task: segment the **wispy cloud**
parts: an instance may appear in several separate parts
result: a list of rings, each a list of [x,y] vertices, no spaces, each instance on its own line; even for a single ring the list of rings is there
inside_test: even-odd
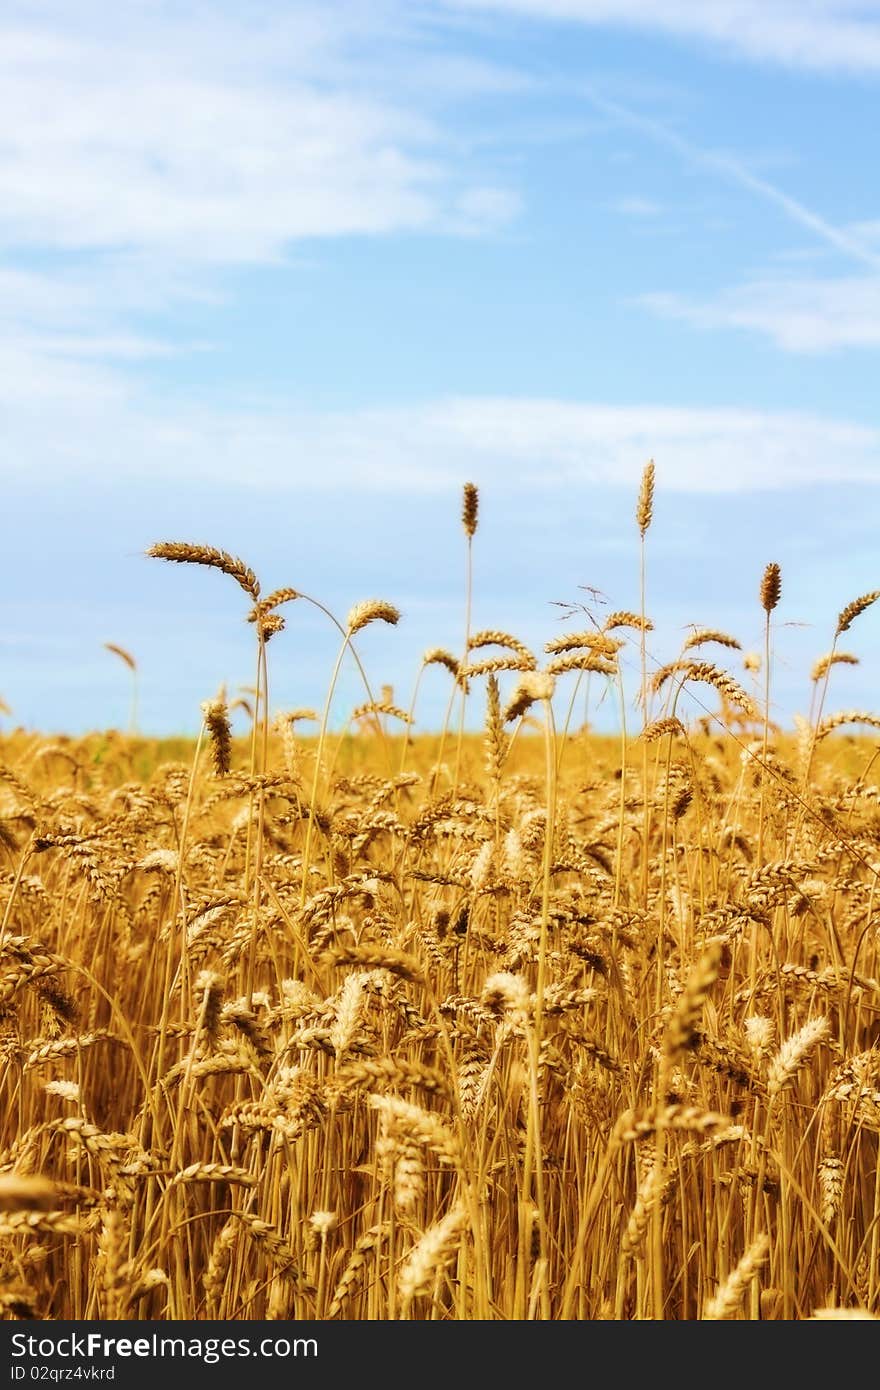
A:
[[[424,96],[369,83],[370,61],[355,62],[358,45],[365,43],[362,10],[345,4],[328,11],[305,3],[289,15],[212,16],[205,33],[204,15],[193,5],[166,7],[127,3],[124,26],[111,11],[52,4],[14,7],[0,29],[0,116],[2,131],[0,243],[5,247],[149,252],[192,264],[271,261],[284,255],[291,243],[305,239],[423,229],[456,231],[466,208],[466,230],[473,231],[485,211],[489,227],[516,213],[516,200],[460,158]],[[461,93],[504,84],[488,63],[455,64],[426,65],[425,88],[435,103],[440,89]],[[378,6],[369,39],[376,48],[394,23],[395,7]]]
[[[662,211],[661,205],[653,200],[636,196],[629,196],[620,199],[612,205],[613,210],[627,217],[638,219],[653,219],[659,216]]]
[[[9,453],[24,470],[39,468],[46,481],[80,485],[83,493],[145,479],[184,487],[210,480],[215,488],[233,484],[275,494],[344,490],[346,494],[448,492],[470,475],[499,494],[558,493],[587,486],[636,487],[645,459],[654,456],[667,490],[695,493],[726,493],[800,487],[833,479],[880,483],[880,430],[815,414],[636,405],[623,407],[545,399],[452,397],[407,407],[339,412],[291,411],[269,400],[254,408],[205,409],[156,403],[123,390],[115,372],[80,362],[57,362],[44,388],[52,393],[55,424],[50,441],[40,427],[41,397],[19,393],[13,363],[0,359],[0,393]]]
[[[451,9],[492,12],[629,30],[637,29],[710,44],[722,52],[748,60],[810,70],[877,71],[880,67],[880,8],[875,0],[710,0],[706,3],[695,3],[691,0],[444,0]]]
[[[826,244],[846,257],[880,272],[880,255],[871,244],[873,237],[869,234],[860,236],[857,230],[835,224],[767,179],[756,174],[741,161],[726,153],[706,148],[682,136],[662,122],[606,97],[592,87],[583,87],[583,97],[596,108],[617,121],[623,126],[640,132],[653,142],[678,154],[685,163],[716,173],[727,181],[738,185],[781,210],[791,222],[809,231]]]
[[[816,353],[848,347],[873,347],[880,343],[880,252],[877,248],[878,223],[871,221],[837,225],[727,153],[701,147],[659,121],[609,99],[591,88],[584,92],[589,103],[612,118],[678,155],[686,164],[713,172],[781,210],[789,221],[811,233],[826,248],[867,269],[873,274],[837,279],[755,279],[739,287],[725,289],[713,297],[700,299],[674,292],[653,292],[636,301],[661,317],[681,320],[703,328],[742,328],[765,334],[787,352]]]
[[[652,293],[636,301],[658,316],[683,321],[703,329],[732,328],[747,330],[764,335],[786,352],[814,354],[849,348],[875,348],[880,345],[880,278],[854,277],[843,279],[756,280],[725,290],[710,299],[697,299],[673,293]]]

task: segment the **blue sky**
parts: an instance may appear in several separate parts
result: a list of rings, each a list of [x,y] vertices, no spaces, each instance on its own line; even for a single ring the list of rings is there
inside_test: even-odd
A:
[[[784,570],[776,633],[775,716],[784,722],[809,705],[809,667],[829,646],[838,609],[880,582],[876,543],[880,476],[880,197],[872,175],[880,82],[880,4],[875,0],[447,0],[320,4],[6,1],[0,19],[0,453],[6,580],[0,594],[0,694],[14,712],[3,724],[75,731],[127,722],[127,674],[102,643],[126,646],[141,665],[141,726],[150,733],[195,729],[202,699],[252,678],[244,599],[226,578],[144,559],[155,539],[198,539],[243,554],[268,588],[290,583],[344,615],[356,600],[380,595],[403,610],[400,626],[367,628],[359,645],[372,678],[406,703],[425,647],[462,645],[463,540],[459,520],[461,483],[480,485],[474,624],[511,630],[539,648],[561,625],[553,600],[585,599],[582,584],[601,588],[612,607],[634,607],[639,590],[634,500],[645,459],[657,460],[657,498],[648,551],[653,660],[669,660],[692,623],[723,627],[754,649],[763,629],[756,588],[769,559]],[[271,650],[273,707],[320,704],[334,656],[334,637],[308,606],[294,604]],[[879,615],[870,610],[846,636],[861,665],[836,669],[830,708],[877,708]],[[417,723],[435,726],[446,704],[443,672],[425,677]],[[354,673],[345,673],[336,716],[363,698]],[[611,701],[595,717],[613,726]]]

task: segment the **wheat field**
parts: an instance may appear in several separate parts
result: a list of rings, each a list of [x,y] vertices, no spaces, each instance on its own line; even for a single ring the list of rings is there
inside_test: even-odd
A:
[[[880,593],[865,593],[843,609],[804,685],[811,715],[786,732],[771,721],[775,621],[784,577],[772,561],[754,585],[766,639],[762,653],[743,653],[732,635],[696,628],[665,665],[650,659],[649,548],[655,474],[649,464],[635,507],[635,611],[577,611],[538,654],[507,632],[470,630],[470,560],[478,529],[478,491],[468,483],[463,502],[464,655],[431,649],[420,665],[445,667],[450,699],[445,729],[417,737],[390,690],[375,692],[361,656],[361,631],[400,616],[388,601],[360,602],[337,626],[341,650],[323,709],[277,712],[270,681],[272,650],[292,604],[317,602],[290,588],[266,595],[244,561],[208,546],[162,541],[149,552],[155,559],[216,569],[217,599],[239,621],[243,596],[254,634],[255,684],[242,699],[206,698],[199,740],[158,741],[120,733],[43,737],[17,730],[0,739],[0,1045],[3,1057],[0,1150],[0,1304],[7,1319],[780,1319],[874,1317],[880,1305],[880,1087],[877,878],[880,860],[876,716],[833,709],[834,674]],[[360,668],[365,698],[343,731],[328,716],[343,660]],[[598,735],[581,719],[601,694],[620,707],[622,734]],[[230,716],[251,726],[233,737]]]

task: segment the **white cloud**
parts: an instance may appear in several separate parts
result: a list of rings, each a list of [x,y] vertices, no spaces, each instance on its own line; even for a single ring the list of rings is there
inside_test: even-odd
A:
[[[0,389],[12,412],[0,426],[7,440],[21,427],[29,441],[39,439],[39,412],[53,406],[51,452],[88,447],[81,427],[74,442],[59,437],[56,419],[81,424],[96,403],[132,398],[135,378],[108,369],[193,350],[163,314],[193,300],[217,301],[220,269],[231,264],[286,262],[311,239],[421,231],[460,237],[496,233],[520,213],[519,194],[499,180],[497,170],[473,159],[446,117],[450,104],[517,89],[526,80],[491,63],[434,51],[394,0],[340,0],[330,11],[310,0],[289,7],[261,4],[205,8],[196,0],[170,6],[139,0],[108,7],[100,0],[82,0],[73,10],[61,0],[9,0],[0,17]]]
[[[41,378],[26,365],[23,376],[42,381],[42,392],[21,393],[14,363],[0,357],[0,412],[5,422],[4,452],[27,475],[51,482],[82,484],[83,492],[137,479],[179,484],[247,485],[277,495],[339,489],[347,494],[449,491],[469,477],[497,492],[636,485],[646,458],[653,456],[667,491],[718,493],[798,487],[834,479],[880,484],[880,430],[812,414],[636,405],[629,407],[539,399],[455,397],[408,407],[324,413],[289,410],[269,401],[252,408],[210,410],[135,396],[110,369],[81,362],[47,361]],[[51,438],[44,429],[45,391],[51,395],[53,418]]]
[[[821,70],[877,71],[880,67],[880,6],[876,0],[705,0],[704,4],[694,0],[443,0],[452,9],[531,16],[540,20],[556,20],[623,29],[635,28],[709,42],[735,56],[797,68]]]
[[[637,302],[659,316],[687,322],[699,328],[738,328],[764,334],[783,350],[796,353],[821,353],[849,347],[880,347],[880,277],[851,277],[838,279],[759,280],[725,290],[710,300],[698,300],[672,293],[645,294]]]
[[[500,488],[634,483],[647,456],[655,455],[668,489],[709,492],[796,485],[834,477],[878,481],[880,434],[857,424],[795,414],[464,397],[405,408],[331,414],[297,413],[271,399],[245,410],[227,402],[215,409],[152,396],[130,365],[191,347],[142,328],[141,321],[190,296],[206,296],[207,272],[219,264],[279,260],[308,238],[422,229],[461,236],[497,230],[516,218],[520,199],[492,170],[472,165],[467,143],[432,114],[445,97],[515,90],[518,78],[487,63],[438,57],[390,83],[371,79],[403,60],[409,14],[392,0],[334,6],[252,7],[237,20],[222,6],[210,11],[129,0],[119,8],[84,0],[74,14],[58,0],[9,2],[0,27],[0,245],[32,267],[0,267],[0,446],[12,472],[97,486],[125,477],[250,482],[262,488],[448,489],[470,475]],[[859,281],[844,282],[814,314],[792,283],[787,302],[760,303],[760,287],[729,293],[720,306],[652,296],[653,310],[708,322],[712,312],[811,351],[859,331],[868,340],[875,280],[872,299],[859,305]],[[656,123],[596,97],[595,105],[692,161],[746,185],[841,251],[877,266],[876,235],[869,226],[837,229],[726,157],[691,145]],[[654,5],[574,4],[567,6],[592,22],[612,22],[612,12],[647,25]],[[656,205],[635,195],[617,204],[626,216],[652,217]],[[544,17],[566,8],[561,0],[534,0]],[[695,15],[700,7],[659,5],[663,15]],[[432,99],[419,100],[419,72]]]
[[[118,8],[53,5],[12,7],[0,29],[0,243],[9,248],[134,250],[188,263],[271,261],[300,239],[435,228],[450,230],[468,204],[467,231],[480,225],[482,199],[489,228],[516,214],[516,200],[468,166],[428,109],[422,110],[410,89],[399,103],[387,94],[394,84],[370,83],[370,62],[356,62],[357,44],[380,44],[394,11],[381,4],[370,17],[348,4],[326,11],[305,3],[291,13],[243,10],[239,19],[189,5],[163,7],[129,2]],[[425,85],[433,92],[505,85],[489,64],[453,64],[427,72]]]
[[[151,276],[146,290],[141,266],[112,263],[75,273],[60,267],[42,272],[0,269],[0,397],[6,403],[3,434],[9,439],[34,404],[38,412],[27,426],[27,435],[38,441],[40,429],[46,436],[54,432],[55,422],[72,411],[80,420],[89,420],[98,402],[98,417],[106,402],[131,399],[135,388],[121,372],[110,369],[205,349],[203,344],[166,341],[130,328],[129,315],[149,304],[154,310],[162,303],[186,295],[182,288],[175,290],[174,277]]]

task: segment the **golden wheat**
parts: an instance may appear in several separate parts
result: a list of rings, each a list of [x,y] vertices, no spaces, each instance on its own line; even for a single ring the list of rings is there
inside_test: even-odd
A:
[[[876,1143],[880,1128],[878,867],[880,862],[875,714],[823,714],[824,687],[835,666],[857,661],[835,643],[880,595],[868,592],[841,611],[831,649],[803,679],[816,700],[795,738],[769,724],[769,647],[745,669],[764,673],[759,705],[729,672],[699,657],[709,643],[737,652],[740,643],[715,627],[692,628],[677,658],[648,663],[645,611],[589,612],[544,644],[548,665],[500,625],[466,633],[461,657],[433,646],[418,667],[443,666],[480,734],[461,732],[447,763],[445,734],[412,736],[417,699],[406,709],[367,678],[337,736],[326,708],[268,715],[266,640],[282,630],[281,605],[309,599],[288,585],[266,597],[245,562],[217,548],[169,541],[150,548],[154,557],[221,570],[247,592],[259,653],[257,680],[236,699],[207,701],[198,743],[103,735],[44,738],[21,730],[0,736],[0,1256],[0,1317],[186,1319],[702,1319],[878,1316]],[[645,699],[638,740],[591,733],[593,711],[609,696]],[[345,658],[368,623],[399,621],[395,605],[372,599],[334,622]],[[637,503],[642,573],[656,477],[647,464]],[[766,637],[782,592],[779,566],[767,566],[760,589]],[[466,486],[461,514],[468,554],[477,528],[478,490]],[[699,720],[679,694],[698,683]],[[248,738],[234,736],[231,717],[251,719]]]

